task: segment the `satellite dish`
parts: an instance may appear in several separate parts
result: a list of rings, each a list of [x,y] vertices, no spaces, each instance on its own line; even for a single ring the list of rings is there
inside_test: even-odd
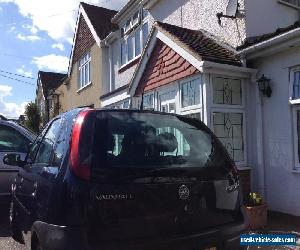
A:
[[[237,13],[238,9],[238,0],[228,0],[228,3],[226,8],[226,12],[225,14],[226,16],[235,17]]]

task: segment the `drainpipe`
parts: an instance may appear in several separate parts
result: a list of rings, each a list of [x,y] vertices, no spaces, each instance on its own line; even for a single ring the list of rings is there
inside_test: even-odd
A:
[[[256,79],[255,82],[256,106],[256,117],[257,135],[256,133],[257,147],[257,174],[259,182],[258,185],[258,192],[261,193],[265,200],[266,200],[266,196],[265,175],[265,170],[264,149],[264,141],[263,136],[264,136],[263,115],[263,107],[262,98],[258,87],[257,86]]]

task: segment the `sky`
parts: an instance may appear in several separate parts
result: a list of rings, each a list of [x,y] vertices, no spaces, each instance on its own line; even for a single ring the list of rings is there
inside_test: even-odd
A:
[[[0,113],[11,118],[16,118],[23,113],[27,103],[35,100],[37,74],[39,70],[66,73],[67,71],[72,44],[79,4],[79,0],[0,0]],[[126,4],[127,0],[87,0],[84,2],[111,9],[118,10]]]

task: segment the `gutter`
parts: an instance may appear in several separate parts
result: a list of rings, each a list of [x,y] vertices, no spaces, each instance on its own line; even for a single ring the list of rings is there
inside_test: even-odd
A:
[[[286,41],[300,36],[300,28],[297,28],[295,29],[267,40],[251,46],[242,50],[237,52],[240,55],[245,56],[251,54],[255,52],[258,52],[269,47],[282,43]]]

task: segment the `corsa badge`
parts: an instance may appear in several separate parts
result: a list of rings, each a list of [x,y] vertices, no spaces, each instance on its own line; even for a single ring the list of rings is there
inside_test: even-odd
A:
[[[189,198],[190,194],[190,192],[187,186],[185,185],[181,185],[179,188],[178,195],[179,193],[179,197],[181,200],[185,200]]]

